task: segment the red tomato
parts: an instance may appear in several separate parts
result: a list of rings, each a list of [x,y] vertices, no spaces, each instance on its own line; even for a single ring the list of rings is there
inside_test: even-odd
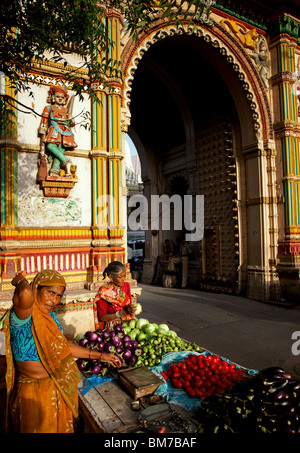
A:
[[[177,372],[174,372],[172,376],[174,379],[179,379],[181,377],[181,373]]]
[[[213,374],[211,370],[209,369],[207,369],[205,373],[208,378],[210,378]]]
[[[189,397],[194,398],[196,395],[195,389],[194,391],[192,388],[188,388],[187,390],[186,388],[186,391]]]
[[[191,381],[192,377],[193,376],[189,373],[182,373],[182,378],[187,381]]]
[[[195,389],[195,395],[196,397],[201,399],[202,397],[202,393],[198,390],[200,389]]]
[[[173,379],[172,382],[173,387],[176,389],[181,389],[183,385],[182,386],[182,382],[176,379]]]
[[[194,382],[195,387],[200,388],[202,387],[204,382],[203,380],[199,378],[200,379],[195,380],[195,384]]]
[[[204,363],[203,365],[203,359],[198,357],[197,362],[198,368],[203,368]]]

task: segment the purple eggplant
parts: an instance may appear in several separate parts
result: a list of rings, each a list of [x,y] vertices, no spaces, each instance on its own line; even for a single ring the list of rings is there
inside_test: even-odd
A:
[[[78,344],[83,347],[84,347],[88,344],[88,340],[85,338],[82,339],[78,341],[80,342]]]
[[[86,362],[82,359],[80,359],[76,361],[76,363],[78,367],[79,370],[81,371],[85,370],[86,366]]]
[[[104,347],[104,351],[108,353],[112,353],[116,350],[115,349],[114,345],[110,343],[106,343]]]
[[[101,369],[101,366],[98,364],[94,366],[91,371],[93,375],[94,374],[99,374]]]
[[[117,346],[116,345],[115,350],[117,354],[121,354],[123,350],[123,347],[121,346]]]
[[[119,332],[124,332],[123,326],[120,324],[119,324],[115,326],[114,331],[118,333]]]
[[[114,346],[120,346],[121,342],[120,338],[116,335],[112,338],[112,340],[111,341]]]
[[[125,335],[123,338],[123,341],[126,342],[131,341],[131,337],[129,335]]]
[[[98,342],[97,343],[97,349],[101,352],[103,351],[105,344],[106,343],[102,340]]]
[[[135,349],[138,347],[138,342],[135,340],[131,340],[132,347]]]
[[[99,337],[95,332],[89,331],[87,333],[86,331],[85,338],[87,338],[88,341],[97,341],[98,337]]]
[[[125,350],[122,355],[124,359],[125,360],[129,359],[131,356],[132,355],[130,350],[129,349],[125,349]]]
[[[137,358],[136,360],[136,357],[132,356],[127,360],[127,364],[130,366],[134,366],[136,362]]]
[[[110,338],[110,333],[107,331],[103,331],[102,334],[102,339],[105,341]]]

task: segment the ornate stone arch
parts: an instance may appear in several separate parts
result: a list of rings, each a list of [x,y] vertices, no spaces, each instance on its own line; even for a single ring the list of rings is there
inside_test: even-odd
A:
[[[265,141],[273,138],[273,132],[271,115],[267,93],[267,91],[252,59],[234,36],[227,31],[226,28],[214,21],[212,26],[207,26],[204,24],[192,27],[185,25],[178,27],[171,25],[157,29],[143,36],[139,42],[133,46],[132,41],[128,42],[123,52],[123,68],[125,75],[123,85],[123,115],[129,119],[130,117],[130,98],[134,76],[136,70],[143,56],[152,45],[159,40],[176,35],[192,35],[197,36],[217,49],[224,58],[231,66],[233,71],[241,82],[251,113],[254,128],[257,140]]]
[[[221,55],[215,68],[220,68],[223,58],[226,65],[232,68],[232,74],[242,83],[230,84],[231,71],[226,70],[224,80],[236,106],[237,115],[240,119],[241,139],[241,155],[236,157],[240,169],[239,174],[243,174],[243,193],[240,202],[240,237],[243,237],[241,248],[241,261],[243,268],[240,279],[246,282],[244,288],[247,292],[248,297],[264,300],[268,300],[270,294],[277,292],[277,273],[273,264],[276,260],[277,228],[277,210],[275,188],[276,172],[275,159],[276,153],[268,86],[263,79],[258,67],[252,57],[234,35],[223,25],[214,21],[211,26],[204,24],[192,27],[186,26],[176,27],[171,25],[154,30],[148,34],[143,35],[138,43],[128,41],[123,49],[122,58],[124,75],[122,107],[123,117],[130,125],[130,98],[135,72],[145,53],[159,40],[179,35],[194,36],[211,46]],[[262,253],[256,255],[251,251],[256,250],[255,238],[259,238]],[[247,175],[254,175],[254,185],[246,182]],[[247,219],[255,219],[255,224],[248,225]],[[265,39],[263,31],[259,36]],[[252,227],[253,238],[249,233]]]

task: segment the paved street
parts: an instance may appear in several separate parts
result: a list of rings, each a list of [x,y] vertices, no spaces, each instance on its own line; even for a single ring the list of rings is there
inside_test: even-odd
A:
[[[205,292],[191,289],[171,289],[141,283],[142,292],[139,301],[143,307],[143,316],[153,322],[165,322],[183,338],[224,357],[242,366],[259,370],[274,365],[282,367],[296,378],[300,380],[300,355],[292,354],[292,346],[296,341],[291,338],[294,331],[299,331],[300,340],[300,305],[293,308],[286,308],[281,306],[267,304],[242,297]],[[300,354],[300,343],[298,349]]]

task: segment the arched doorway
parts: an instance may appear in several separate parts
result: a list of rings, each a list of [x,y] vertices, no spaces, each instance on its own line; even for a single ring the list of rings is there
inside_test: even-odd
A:
[[[261,82],[245,56],[238,53],[235,43],[222,35],[223,31],[219,28],[217,37],[210,32],[200,28],[197,34],[167,30],[163,39],[157,41],[145,38],[127,64],[127,76],[124,86],[125,90],[124,107],[129,109],[131,117],[130,126],[142,145],[142,173],[146,196],[174,193],[174,182],[181,175],[188,183],[188,193],[192,195],[203,194],[205,202],[204,217],[204,237],[201,241],[191,244],[195,257],[190,266],[190,283],[201,287],[251,295],[251,279],[256,280],[259,272],[261,281],[260,298],[264,299],[272,284],[272,271],[267,270],[269,281],[267,285],[264,273],[269,262],[274,238],[266,237],[264,228],[269,217],[255,202],[248,204],[249,196],[254,198],[252,182],[260,193],[271,184],[261,182],[261,174],[268,165],[267,160],[260,160],[260,152],[267,140],[272,140],[267,101],[258,88]],[[166,236],[162,230],[154,238],[149,230],[146,251],[150,271]],[[143,168],[143,160],[148,163]]]

